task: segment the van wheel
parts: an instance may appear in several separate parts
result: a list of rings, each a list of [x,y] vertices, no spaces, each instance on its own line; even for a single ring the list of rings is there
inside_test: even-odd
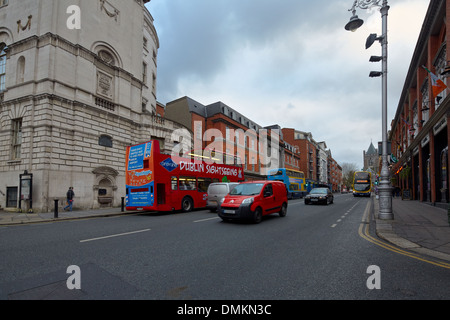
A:
[[[285,203],[283,203],[282,207],[279,213],[280,218],[281,217],[285,217],[287,213],[287,204]]]
[[[183,213],[191,212],[193,208],[193,204],[191,199],[188,197],[183,198],[181,205]]]
[[[262,220],[262,209],[258,207],[258,209],[257,207],[254,213],[253,221],[255,224],[259,224]]]

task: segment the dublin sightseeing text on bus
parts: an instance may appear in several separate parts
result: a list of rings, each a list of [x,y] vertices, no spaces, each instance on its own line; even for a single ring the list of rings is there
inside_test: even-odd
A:
[[[279,130],[270,130],[271,150],[268,150],[268,130],[260,130],[258,134],[253,129],[246,132],[242,130],[229,130],[225,139],[221,135],[220,131],[213,129],[206,131],[202,138],[207,142],[213,141],[203,148],[204,142],[199,139],[192,139],[188,130],[182,129],[174,131],[171,137],[173,147],[170,153],[161,153],[160,141],[154,140],[127,147],[126,154],[126,210],[157,211],[174,211],[181,210],[187,213],[195,208],[202,208],[206,206],[208,186],[212,183],[219,182],[237,182],[244,181],[244,159],[249,159],[251,164],[259,164],[261,168],[261,174],[279,166],[278,152]],[[249,155],[245,156],[245,149],[239,146],[244,146],[244,139],[248,139]],[[198,130],[199,122],[194,126],[194,130]],[[238,141],[235,146],[231,141]],[[225,146],[226,152],[222,152]]]

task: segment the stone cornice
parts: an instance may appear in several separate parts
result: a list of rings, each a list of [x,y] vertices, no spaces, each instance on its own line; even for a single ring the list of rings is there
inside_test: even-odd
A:
[[[14,43],[9,46],[9,55],[17,55],[32,48],[42,48],[49,45],[59,48],[68,52],[75,56],[81,57],[96,65],[100,69],[108,70],[111,73],[121,77],[121,78],[129,80],[135,85],[137,84],[141,88],[145,85],[142,80],[136,77],[131,73],[122,68],[108,64],[99,58],[98,55],[82,46],[77,44],[74,44],[58,35],[51,33],[47,33],[41,36],[33,36]]]

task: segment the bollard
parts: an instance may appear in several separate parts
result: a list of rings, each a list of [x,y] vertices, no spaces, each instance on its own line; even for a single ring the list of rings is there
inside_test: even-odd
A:
[[[55,202],[54,211],[54,218],[57,219],[58,217],[58,205],[59,199],[55,199],[54,202]]]
[[[121,212],[125,212],[125,199],[123,196],[121,199]]]

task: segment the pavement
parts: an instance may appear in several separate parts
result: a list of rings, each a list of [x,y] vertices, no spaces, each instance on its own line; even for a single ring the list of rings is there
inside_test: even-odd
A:
[[[379,206],[379,200],[372,196],[371,216],[376,221],[376,232],[379,237],[396,246],[404,249],[450,262],[450,226],[448,214],[448,210],[442,208],[446,206],[437,206],[417,201],[394,198],[392,202],[394,218],[393,220],[381,220],[378,218]],[[127,214],[134,214],[137,212],[122,212],[121,208],[109,208],[105,209],[89,210],[60,211],[56,219],[54,212],[46,213],[13,213],[4,211],[0,211],[0,226],[10,226],[37,223],[54,222],[58,221],[104,217],[109,217]]]
[[[450,223],[448,213],[448,209],[443,209],[450,204],[438,206],[428,203],[411,200],[403,200],[400,198],[393,198],[392,204],[394,220],[380,220],[378,216],[379,210],[379,200],[372,196],[373,203],[372,212],[376,222],[376,232],[379,237],[392,244],[403,249],[450,262]]]
[[[117,215],[132,214],[136,212],[122,212],[120,208],[102,208],[104,209],[82,210],[65,211],[61,208],[59,211],[56,218],[54,212],[46,213],[18,213],[14,212],[0,211],[0,226],[11,226],[27,224],[51,222],[70,220],[117,216]]]

